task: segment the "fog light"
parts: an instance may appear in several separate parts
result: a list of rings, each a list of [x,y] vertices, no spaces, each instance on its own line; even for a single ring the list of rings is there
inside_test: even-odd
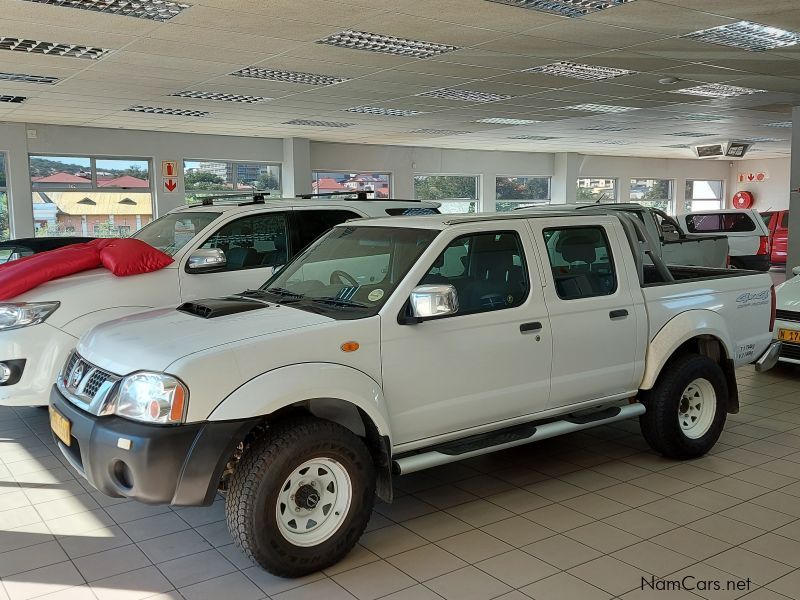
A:
[[[3,362],[0,362],[0,384],[4,384],[8,382],[11,378],[13,374],[13,371],[10,366]]]

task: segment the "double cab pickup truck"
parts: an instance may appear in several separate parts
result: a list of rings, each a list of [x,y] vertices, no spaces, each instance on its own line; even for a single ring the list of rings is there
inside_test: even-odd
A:
[[[677,460],[702,456],[716,443],[728,415],[739,410],[735,368],[754,362],[763,370],[775,364],[781,343],[772,341],[774,298],[770,275],[739,270],[665,266],[641,221],[625,212],[598,209],[560,212],[548,210],[489,215],[438,215],[358,220],[339,225],[296,256],[259,289],[223,298],[191,301],[174,308],[150,311],[102,324],[83,336],[66,362],[51,395],[51,427],[62,454],[94,487],[111,496],[178,505],[209,505],[220,488],[226,493],[227,521],[234,541],[257,563],[278,576],[300,576],[335,563],[353,547],[366,526],[376,497],[391,501],[392,477],[636,416],[646,441],[660,454]]]

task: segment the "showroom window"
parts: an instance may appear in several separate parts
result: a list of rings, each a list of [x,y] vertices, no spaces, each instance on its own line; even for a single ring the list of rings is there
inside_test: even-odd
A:
[[[313,193],[348,192],[355,192],[364,191],[368,192],[368,198],[391,198],[391,174],[386,172],[351,172],[329,171],[312,171],[312,189]]]
[[[613,178],[597,177],[578,178],[577,182],[577,188],[576,199],[577,203],[608,203],[617,201],[617,180]]]
[[[705,210],[717,210],[723,208],[724,189],[724,185],[723,181],[715,180],[687,180],[686,185],[684,207],[684,212],[700,211]]]
[[[0,241],[5,241],[10,239],[10,215],[8,203],[6,165],[6,155],[0,151]]]
[[[35,236],[41,237],[95,236],[100,237],[125,237],[149,223],[153,218],[150,159],[108,157],[29,155],[29,168],[32,192]]]
[[[505,212],[528,206],[550,203],[551,177],[501,176],[496,178],[496,200],[495,209],[499,212]]]
[[[212,195],[240,194],[255,190],[266,191],[273,197],[281,197],[281,165],[272,163],[187,159],[184,163],[184,185],[187,203],[196,201],[200,197]]]
[[[640,204],[647,207],[659,209],[670,214],[674,214],[674,184],[673,180],[667,179],[656,179],[639,178],[630,180],[630,201]]]
[[[414,199],[436,201],[441,203],[440,213],[473,213],[477,212],[479,177],[471,175],[416,175],[414,179]]]
[[[609,295],[617,291],[616,276],[611,258],[610,247],[604,231],[601,227],[567,227],[545,229],[543,233],[557,293],[560,299],[571,300]]]

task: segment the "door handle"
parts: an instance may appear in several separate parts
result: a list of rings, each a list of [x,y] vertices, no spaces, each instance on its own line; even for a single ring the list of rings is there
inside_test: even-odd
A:
[[[614,310],[610,311],[609,316],[612,319],[624,318],[628,316],[629,312],[625,309],[617,309],[619,310]]]
[[[525,323],[520,325],[519,329],[522,334],[538,332],[542,330],[542,324],[539,322],[531,322]]]

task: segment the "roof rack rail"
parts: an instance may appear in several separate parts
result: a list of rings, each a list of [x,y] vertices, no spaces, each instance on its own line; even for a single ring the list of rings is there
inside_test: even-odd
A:
[[[247,193],[221,194],[209,196],[203,196],[199,198],[200,202],[189,205],[190,207],[205,206],[213,206],[215,200],[228,200],[240,198],[250,198],[252,201],[237,204],[237,206],[244,206],[265,203],[265,197],[270,195],[270,192],[256,190]]]
[[[386,198],[368,198],[368,194],[375,192],[371,191],[366,191],[361,190],[357,191],[342,191],[299,194],[294,197],[301,199],[306,199],[342,196],[355,196],[355,199],[360,201],[383,202],[387,202],[398,201],[398,199]],[[415,199],[411,200],[403,199],[402,202],[422,202],[422,200]]]

